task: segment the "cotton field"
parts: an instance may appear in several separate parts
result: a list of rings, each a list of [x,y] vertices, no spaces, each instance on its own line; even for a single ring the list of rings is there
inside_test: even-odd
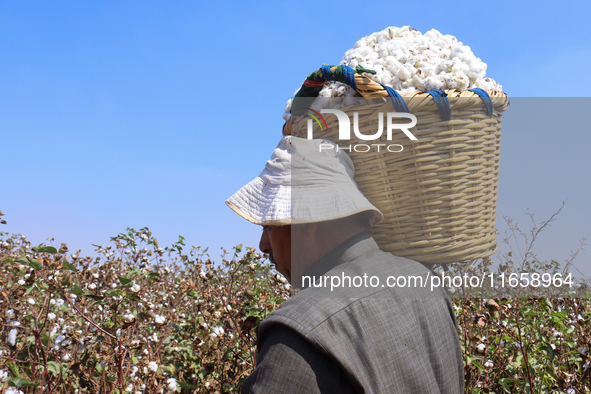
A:
[[[254,249],[233,248],[218,266],[209,260],[205,250],[186,247],[182,237],[171,246],[162,248],[147,228],[129,229],[113,238],[110,246],[97,246],[98,258],[84,257],[80,250],[72,253],[65,244],[32,246],[25,236],[0,233],[0,383],[6,393],[213,393],[239,392],[241,382],[255,366],[256,328],[261,320],[290,296],[290,287],[283,277],[274,272],[265,258]],[[584,394],[590,385],[591,307],[588,299],[502,299],[460,298],[453,299],[459,329],[458,334],[464,350],[466,383],[471,392],[526,392],[528,386],[536,387],[535,392],[554,392],[571,387]],[[485,270],[490,266],[482,261],[475,272]]]

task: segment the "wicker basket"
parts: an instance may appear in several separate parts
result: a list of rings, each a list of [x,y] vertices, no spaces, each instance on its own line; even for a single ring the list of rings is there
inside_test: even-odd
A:
[[[366,134],[376,133],[378,112],[394,112],[406,103],[408,109],[417,119],[417,125],[410,130],[419,141],[412,141],[402,133],[394,133],[392,140],[386,140],[385,132],[380,140],[371,141],[372,144],[401,144],[404,150],[394,153],[383,149],[379,152],[375,149],[368,152],[348,152],[356,167],[355,179],[360,189],[371,202],[383,212],[385,219],[372,229],[373,236],[383,250],[428,264],[441,264],[487,257],[496,252],[496,232],[495,226],[502,112],[508,108],[509,100],[503,92],[477,90],[423,92],[396,98],[396,94],[362,75],[355,74],[356,90],[366,99],[364,105],[341,108],[346,113],[359,112],[359,132]],[[314,138],[325,138],[343,145],[338,139],[338,122],[335,115],[326,115],[327,129],[322,135],[320,128],[314,129]],[[297,117],[293,117],[284,127],[284,133],[305,136],[295,123]],[[355,137],[352,132],[351,145],[369,143]]]

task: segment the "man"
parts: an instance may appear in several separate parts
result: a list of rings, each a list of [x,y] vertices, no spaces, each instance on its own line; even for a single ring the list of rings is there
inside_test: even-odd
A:
[[[365,229],[383,218],[381,212],[370,203],[357,188],[353,180],[354,170],[350,158],[332,142],[321,140],[309,140],[288,136],[282,139],[262,173],[230,198],[226,204],[248,221],[264,226],[259,248],[268,255],[279,271],[300,291],[264,320],[259,327],[257,367],[242,385],[242,393],[441,393],[459,394],[463,392],[463,365],[456,324],[449,295],[442,288],[421,287],[432,273],[420,263],[381,251]]]

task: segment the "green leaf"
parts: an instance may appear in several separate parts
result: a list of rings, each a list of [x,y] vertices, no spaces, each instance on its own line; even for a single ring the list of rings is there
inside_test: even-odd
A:
[[[198,298],[199,297],[199,293],[193,289],[192,289],[187,292],[187,295],[194,298]]]
[[[125,294],[126,298],[127,298],[133,301],[141,301],[141,299],[137,294],[133,293],[127,293]]]
[[[14,362],[10,362],[10,360],[7,364],[11,372],[15,377],[19,377],[20,375],[18,368]]]
[[[158,273],[154,272],[150,272],[148,275],[148,280],[152,281],[156,281],[158,282],[162,281],[161,278],[161,277]]]
[[[83,295],[84,293],[82,289],[78,286],[77,285],[73,285],[71,289],[71,292],[76,295]]]
[[[47,363],[47,369],[55,376],[59,374],[61,369],[61,365],[58,363],[54,361],[50,361],[48,362]]]
[[[483,371],[486,371],[486,368],[484,366],[474,359],[472,359],[471,362],[471,364],[475,366]]]
[[[29,258],[26,259],[29,261],[29,265],[35,269],[36,270],[41,270],[43,266],[41,262],[35,259]]]
[[[62,269],[65,270],[69,270],[74,272],[78,272],[77,268],[71,263],[65,260],[63,260],[63,264]]]
[[[167,373],[171,376],[173,376],[175,372],[175,367],[172,365],[162,365],[161,367],[162,371]]]
[[[552,302],[551,304],[550,300],[546,299],[544,299],[544,303],[548,308],[552,309],[553,307]]]
[[[201,387],[196,385],[188,384],[184,382],[180,381],[177,381],[177,384],[183,389],[200,389]]]
[[[513,384],[513,381],[509,378],[500,378],[498,382],[503,388],[507,392],[512,392],[510,386],[514,385]]]
[[[127,274],[128,279],[129,278],[133,275],[136,274],[140,274],[140,275],[142,274],[142,270],[137,268],[132,270]]]
[[[20,377],[13,377],[8,380],[9,385],[12,385],[18,387],[36,387],[37,383],[34,382]]]
[[[238,244],[240,245],[235,246],[236,253],[241,253],[243,246],[243,244]]]
[[[102,301],[105,297],[100,295],[96,295],[88,291],[86,291],[83,295],[88,298],[90,298],[98,302]],[[96,302],[92,304],[96,304]]]
[[[136,363],[137,365],[139,361],[136,357],[132,356],[132,362],[135,366]]]
[[[42,263],[37,260],[27,257],[25,258],[20,258],[15,261],[17,262],[26,265],[30,266],[36,270],[41,270],[42,268]]]
[[[519,367],[520,367],[523,361],[523,354],[519,353],[521,354],[518,354],[514,362],[514,364]]]
[[[49,246],[38,246],[32,248],[33,251],[39,253],[48,253],[53,254],[57,253],[57,249],[55,247]]]
[[[121,285],[127,285],[131,283],[133,281],[130,279],[128,279],[124,277],[120,276],[118,278]]]

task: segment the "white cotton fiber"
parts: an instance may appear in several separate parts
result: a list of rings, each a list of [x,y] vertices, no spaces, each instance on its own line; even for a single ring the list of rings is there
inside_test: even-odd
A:
[[[391,87],[403,95],[422,91],[440,89],[454,89],[463,90],[473,88],[502,91],[502,87],[491,78],[485,77],[487,65],[474,55],[470,48],[450,35],[444,35],[434,29],[423,34],[409,26],[399,27],[390,27],[361,39],[345,53],[340,63],[354,68],[359,65],[376,72],[375,76],[369,73],[363,74],[376,81]],[[331,108],[346,103],[347,99],[355,94],[352,88],[339,82],[331,82],[321,90],[320,97],[343,98],[332,103]],[[287,102],[284,119],[289,119],[292,99]]]

